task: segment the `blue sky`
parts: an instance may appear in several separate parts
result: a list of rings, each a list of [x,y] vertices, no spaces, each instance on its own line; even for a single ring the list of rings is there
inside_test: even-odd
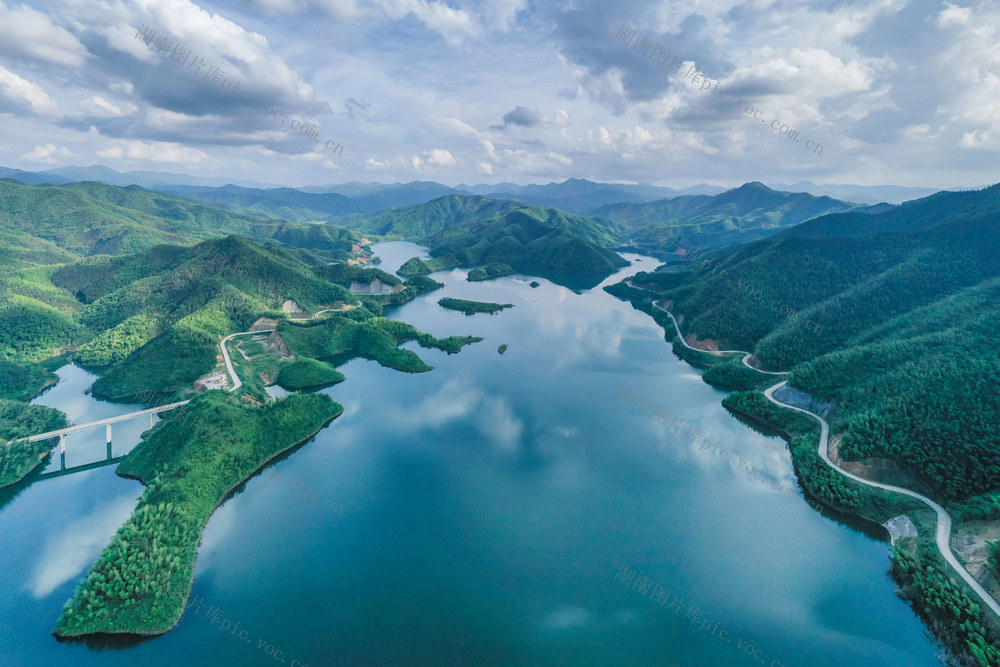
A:
[[[57,0],[22,4],[0,1],[0,165],[30,170],[100,163],[120,171],[157,170],[239,178],[296,186],[354,181],[432,180],[444,183],[547,182],[571,177],[683,187],[701,182],[730,186],[748,181],[883,184],[936,187],[977,186],[1000,180],[1000,3],[983,1],[961,4],[924,0],[692,2],[480,0],[251,0],[194,3],[189,0]],[[134,38],[144,25],[205,61],[199,73]],[[623,23],[685,64],[676,73],[615,35]],[[214,65],[245,97],[218,90],[204,75]],[[293,120],[315,129],[318,143],[290,128]],[[797,132],[798,142],[780,133],[783,125]]]

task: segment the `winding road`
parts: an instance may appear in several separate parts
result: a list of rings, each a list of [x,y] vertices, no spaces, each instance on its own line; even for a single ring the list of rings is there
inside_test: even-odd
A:
[[[904,488],[871,481],[844,470],[834,463],[828,456],[829,425],[822,417],[806,409],[784,403],[774,398],[773,393],[777,390],[786,385],[788,381],[784,380],[764,390],[765,397],[777,406],[805,414],[817,420],[821,427],[821,431],[818,452],[824,462],[839,473],[862,484],[888,491],[900,493],[917,499],[931,507],[937,515],[936,544],[943,557],[996,615],[1000,618],[1000,605],[996,600],[965,568],[957,559],[951,549],[950,542],[952,519],[944,508],[932,500],[918,493]],[[752,353],[740,350],[710,351],[692,347],[685,341],[674,315],[654,302],[653,306],[668,314],[673,322],[679,339],[684,346],[692,350],[714,354],[744,354],[743,361],[746,366],[758,372],[776,375],[787,375],[789,372],[775,372],[758,370],[749,364]],[[647,289],[628,284],[632,288],[639,289]]]
[[[223,338],[219,345],[221,351],[229,374],[233,385],[228,391],[233,392],[240,388],[243,384],[236,373],[226,346],[227,342],[236,336],[261,333],[272,333],[274,329],[251,331],[235,333]]]
[[[238,390],[243,384],[239,378],[232,363],[231,358],[226,347],[226,343],[236,336],[263,333],[273,333],[276,329],[260,329],[262,330],[241,332],[235,333],[223,338],[219,345],[221,352],[233,385],[228,391],[231,392]],[[326,309],[318,311],[313,315],[303,318],[289,318],[291,321],[300,322],[311,320],[326,312],[336,312],[343,309]],[[358,301],[355,307],[363,305],[361,301]]]
[[[828,443],[829,425],[822,417],[806,409],[784,403],[774,398],[772,394],[788,382],[783,381],[765,390],[764,394],[771,402],[781,407],[796,411],[812,417],[819,421],[821,429],[819,456],[831,467],[847,477],[864,484],[885,490],[900,493],[918,499],[931,507],[937,514],[936,542],[940,552],[945,559],[992,610],[1000,617],[1000,604],[981,586],[955,557],[950,547],[952,519],[945,509],[927,497],[908,489],[867,480],[842,469],[828,457]]]
[[[741,350],[706,350],[693,347],[686,342],[680,331],[679,326],[675,318],[671,312],[661,307],[654,301],[652,305],[656,308],[667,314],[673,322],[679,338],[682,344],[689,349],[694,351],[717,355],[728,354],[743,354],[743,364],[747,367],[753,370],[764,374],[775,375],[788,375],[789,371],[766,371],[755,367],[750,364],[750,360],[753,356],[753,353]],[[626,284],[634,289],[648,291],[655,294],[660,294],[654,290],[637,286],[626,280]]]

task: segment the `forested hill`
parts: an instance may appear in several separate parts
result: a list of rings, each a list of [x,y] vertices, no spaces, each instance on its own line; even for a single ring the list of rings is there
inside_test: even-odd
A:
[[[146,389],[168,393],[188,385],[214,368],[219,338],[233,331],[244,331],[261,315],[281,316],[282,304],[289,298],[309,313],[338,302],[353,303],[355,299],[348,290],[319,276],[320,267],[307,266],[282,249],[261,245],[237,236],[205,242],[192,248],[160,245],[138,255],[116,257],[98,256],[58,269],[52,283],[77,297],[83,306],[73,321],[94,338],[74,352],[77,359],[88,366],[106,367],[94,387],[95,394],[111,398],[130,396]]]
[[[438,267],[487,265],[493,263],[503,263],[525,273],[547,277],[555,282],[577,288],[590,288],[618,268],[629,264],[623,258],[579,233],[581,229],[566,219],[578,217],[538,207],[519,207],[506,210],[484,219],[457,223],[420,241],[429,246]],[[589,236],[600,236],[598,227]]]
[[[456,225],[466,225],[467,229],[479,222],[521,212],[549,229],[564,230],[602,247],[609,248],[619,245],[628,235],[628,228],[621,222],[568,213],[554,209],[478,196],[448,195],[426,203],[395,208],[364,216],[354,216],[342,219],[338,222],[354,230],[381,235],[394,235],[410,240],[419,241]]]
[[[991,237],[988,231],[984,234],[981,230],[993,228],[997,218],[997,211],[1000,206],[1000,185],[979,190],[958,192],[943,191],[927,197],[864,216],[852,214],[830,215],[783,232],[784,237],[820,238],[853,237],[876,233],[934,230],[946,235],[970,234],[988,242]]]
[[[123,188],[95,182],[83,182],[64,185],[29,185],[8,179],[0,179],[0,246],[22,255],[26,248],[34,255],[42,248],[54,254],[51,259],[65,261],[68,253],[79,255],[136,253],[162,243],[185,244],[233,233],[257,240],[273,240],[293,246],[322,248],[329,259],[344,259],[362,235],[338,227],[264,220],[219,209],[172,195],[152,192],[137,186]],[[40,242],[34,250],[28,237],[35,237]]]
[[[681,236],[687,247],[717,247],[747,242],[772,235],[775,229],[783,229],[825,214],[864,208],[859,205],[822,196],[775,191],[758,182],[753,182],[714,196],[702,195],[689,195],[643,203],[618,204],[601,207],[595,213],[618,221],[631,217],[636,228],[631,241],[640,249],[655,250],[660,243],[658,237],[664,229]]]
[[[301,222],[331,221],[341,216],[368,210],[348,197],[335,193],[311,193],[289,188],[257,189],[229,185],[222,187],[186,186],[172,186],[159,189],[174,192],[187,198],[247,215]]]
[[[979,191],[937,194],[873,216],[862,213],[835,214],[812,220],[769,240],[757,241],[711,261],[697,260],[687,269],[673,273],[637,274],[634,283],[656,289],[682,319],[684,333],[717,340],[722,348],[752,349],[768,368],[792,368],[791,384],[837,404],[830,427],[844,435],[839,451],[847,458],[882,456],[905,463],[940,498],[959,498],[1000,488],[1000,351],[996,346],[1000,306],[1000,185]],[[622,295],[626,290],[617,285],[612,290]]]
[[[24,184],[0,178],[0,377],[40,377],[39,373],[16,365],[12,362],[36,362],[59,353],[99,333],[76,319],[84,307],[73,295],[92,295],[104,287],[96,277],[85,285],[55,286],[51,277],[57,266],[100,255],[93,263],[117,289],[132,280],[146,279],[136,294],[152,284],[150,270],[168,270],[179,261],[191,275],[201,275],[197,261],[180,247],[235,232],[290,249],[292,256],[310,265],[323,265],[331,260],[351,258],[353,244],[361,240],[361,234],[340,227],[266,221],[231,213],[169,195],[157,194],[136,186],[125,188],[86,182],[60,186]],[[138,320],[127,325],[129,342],[141,340],[156,330],[150,321]],[[63,271],[63,276],[82,271],[77,267]],[[111,257],[142,253],[131,258],[115,259]]]

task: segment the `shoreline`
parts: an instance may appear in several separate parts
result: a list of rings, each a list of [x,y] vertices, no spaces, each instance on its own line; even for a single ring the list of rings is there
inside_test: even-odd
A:
[[[937,514],[936,542],[940,553],[945,560],[979,596],[988,607],[1000,618],[1000,605],[965,568],[957,559],[951,549],[950,543],[952,520],[950,514],[940,505],[929,498],[911,490],[866,479],[839,467],[829,457],[828,449],[829,439],[829,426],[824,418],[806,409],[784,403],[773,397],[775,391],[786,385],[788,381],[784,380],[762,391],[763,395],[772,403],[779,407],[804,414],[818,421],[821,427],[818,453],[820,457],[828,466],[847,478],[880,490],[904,494],[925,503]],[[653,306],[668,314],[683,345],[693,350],[706,352],[692,347],[685,342],[674,315],[654,302]],[[743,362],[750,367],[747,360],[753,353],[740,350],[715,351],[715,354],[731,353],[744,354]],[[788,374],[789,372],[772,372],[753,369],[763,373],[776,374]],[[873,521],[875,520],[860,514],[861,518]]]

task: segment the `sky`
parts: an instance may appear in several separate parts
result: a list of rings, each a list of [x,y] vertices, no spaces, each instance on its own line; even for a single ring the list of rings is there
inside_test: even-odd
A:
[[[181,0],[57,0],[19,4],[0,0],[0,165],[32,171],[97,163],[120,171],[149,170],[244,179],[293,187],[347,182],[544,183],[571,178],[684,187],[703,182],[728,187],[747,182],[972,187],[1000,182],[1000,3],[984,0],[962,4],[927,0],[797,1],[787,0],[655,2],[635,0],[239,0],[212,2]]]

